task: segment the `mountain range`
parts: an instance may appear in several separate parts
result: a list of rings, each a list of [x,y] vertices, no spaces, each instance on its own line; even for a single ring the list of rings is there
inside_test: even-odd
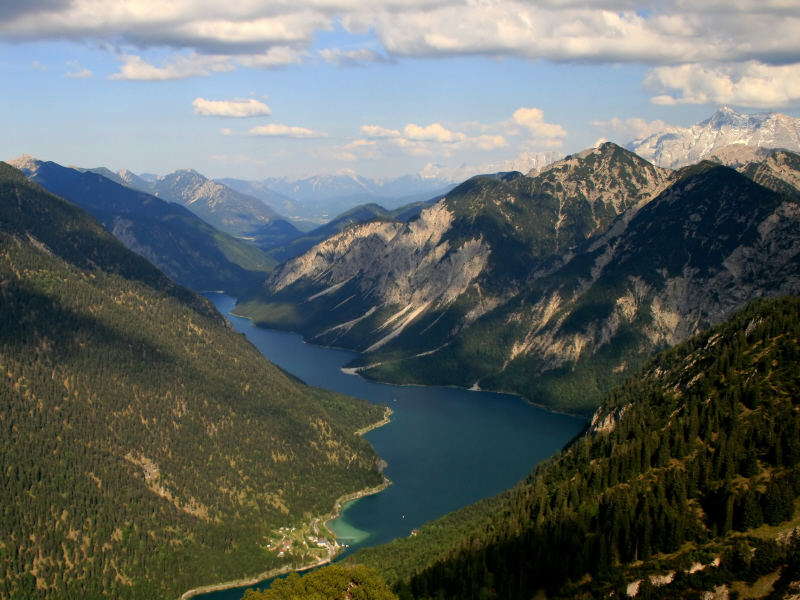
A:
[[[655,351],[674,344],[723,319],[750,300],[761,296],[800,292],[800,209],[794,197],[782,195],[797,179],[797,155],[782,152],[742,169],[744,173],[768,172],[776,192],[727,167],[708,162],[673,171],[660,168],[612,143],[561,160],[531,177],[513,172],[469,179],[408,223],[384,220],[351,226],[277,268],[259,290],[242,299],[237,311],[267,326],[300,330],[311,342],[352,348],[365,354],[352,363],[363,375],[390,382],[453,385],[514,392],[550,408],[590,414],[604,394]]]
[[[407,204],[428,200],[444,193],[456,185],[452,180],[436,176],[406,175],[394,178],[374,179],[363,177],[350,170],[344,170],[331,175],[314,175],[302,178],[274,177],[258,181],[250,181],[235,179],[221,179],[220,182],[234,189],[257,198],[280,212],[318,223],[324,223],[336,216],[363,204],[379,204],[386,209],[392,210]]]
[[[216,229],[182,206],[133,189],[95,172],[79,170],[23,156],[10,163],[22,170],[28,177],[53,193],[69,200],[87,211],[103,223],[106,228],[129,248],[150,261],[175,281],[196,290],[225,290],[232,293],[240,293],[257,282],[275,265],[275,261],[253,245]]]
[[[778,113],[742,114],[729,107],[722,107],[709,118],[688,128],[676,127],[668,127],[663,131],[629,142],[626,147],[648,160],[662,167],[676,168],[692,164],[701,160],[714,158],[715,154],[727,147],[749,148],[784,149],[796,152],[800,151],[800,120]]]
[[[800,274],[800,155],[792,151],[792,120],[774,115],[743,115],[726,108],[687,132],[675,130],[641,141],[642,156],[609,142],[526,172],[504,171],[472,178],[446,192],[399,208],[360,204],[312,232],[287,229],[254,198],[187,170],[164,177],[72,169],[27,158],[0,166],[0,466],[0,598],[172,597],[191,586],[228,580],[287,563],[264,549],[267,538],[287,523],[316,537],[315,516],[326,513],[339,495],[384,481],[378,456],[355,432],[381,419],[385,408],[307,386],[269,363],[203,298],[175,282],[240,291],[259,280],[236,308],[261,324],[302,331],[310,341],[363,351],[350,366],[368,377],[400,383],[442,384],[513,392],[551,408],[588,416],[586,431],[509,491],[462,509],[385,546],[359,551],[341,564],[247,597],[503,598],[662,598],[793,597],[800,588],[800,374],[800,299]],[[297,187],[310,204],[319,191]],[[190,209],[234,233],[218,231]]]
[[[126,170],[114,173],[105,168],[89,169],[121,184],[183,206],[216,228],[233,236],[247,239],[263,249],[274,247],[293,239],[299,235],[298,229],[286,218],[258,199],[239,192],[227,186],[209,179],[192,169],[177,170],[165,176],[141,177]]]

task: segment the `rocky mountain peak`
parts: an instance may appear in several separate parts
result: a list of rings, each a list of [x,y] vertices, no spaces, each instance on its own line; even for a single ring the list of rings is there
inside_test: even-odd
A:
[[[35,173],[42,161],[39,160],[27,154],[23,154],[15,159],[7,161],[8,164],[18,169],[29,176]]]
[[[762,115],[754,114],[750,115],[740,113],[733,109],[727,106],[722,106],[710,117],[700,123],[701,126],[721,129],[725,127],[732,127],[745,128],[764,121],[770,115]]]

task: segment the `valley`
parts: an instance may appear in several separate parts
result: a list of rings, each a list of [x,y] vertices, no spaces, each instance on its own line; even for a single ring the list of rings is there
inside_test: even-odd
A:
[[[345,505],[341,517],[327,524],[349,554],[359,548],[372,546],[410,535],[412,531],[452,511],[502,491],[527,475],[532,465],[546,459],[582,430],[585,420],[542,411],[516,397],[463,390],[377,384],[342,372],[341,368],[355,356],[350,352],[305,344],[298,335],[254,327],[250,320],[228,315],[235,328],[244,333],[269,360],[311,384],[388,406],[393,411],[388,424],[363,434],[387,465],[383,472],[392,482],[386,490]],[[209,294],[210,298],[224,315],[234,309],[234,299],[223,295]],[[230,600],[241,597],[243,590],[232,590],[201,597],[207,600]]]
[[[607,143],[559,161],[530,177],[517,173],[475,177],[462,184],[408,223],[381,220],[352,226],[279,266],[261,287],[245,296],[237,310],[262,325],[300,331],[312,342],[346,347],[364,353],[350,365],[364,376],[383,381],[482,388],[515,393],[551,409],[590,416],[605,393],[639,367],[647,357],[720,321],[747,302],[762,296],[800,293],[798,246],[800,211],[795,196],[785,194],[797,181],[797,155],[784,151],[781,171],[768,169],[772,156],[738,171],[708,161],[676,171],[661,169],[619,146]],[[770,182],[776,192],[749,179],[748,169]]]
[[[369,180],[347,171],[330,177],[212,180],[189,168],[161,176],[69,167],[24,156],[0,168],[0,465],[4,486],[0,516],[0,597],[44,599],[77,597],[263,599],[332,594],[378,599],[476,598],[749,597],[788,598],[800,590],[800,187],[799,120],[772,114],[743,115],[726,107],[691,128],[663,130],[622,146],[607,141],[528,171],[481,174],[453,186],[432,178]],[[368,199],[323,224],[282,216],[265,198],[298,214]],[[314,569],[262,591],[275,575]],[[366,130],[395,141],[402,132],[374,126]]]

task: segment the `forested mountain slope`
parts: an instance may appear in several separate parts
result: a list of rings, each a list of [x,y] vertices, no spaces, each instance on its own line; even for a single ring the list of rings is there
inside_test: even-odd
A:
[[[119,598],[177,597],[188,588],[260,573],[282,561],[265,549],[265,537],[281,526],[297,525],[329,510],[339,495],[382,482],[375,453],[354,431],[383,417],[383,408],[306,386],[269,363],[202,298],[178,286],[137,255],[129,251],[84,212],[28,181],[20,172],[0,162],[0,473],[0,598],[114,597]]]
[[[790,535],[800,522],[800,298],[783,298],[756,301],[723,323],[654,358],[623,385],[614,389],[596,412],[588,432],[507,493],[456,512],[421,529],[417,536],[361,551],[348,560],[377,568],[394,586],[400,598],[531,598],[542,590],[547,598],[623,597],[637,586],[643,597],[693,598],[720,585],[742,592],[748,582],[770,575],[760,587],[780,598],[789,593],[790,583],[800,581],[800,534]]]
[[[130,249],[144,257],[177,282],[196,290],[223,290],[236,295],[257,283],[277,263],[252,244],[216,229],[182,206],[127,187],[96,173],[65,167],[52,162],[45,162],[23,157],[13,163],[34,181],[53,193],[68,200],[90,213]]]

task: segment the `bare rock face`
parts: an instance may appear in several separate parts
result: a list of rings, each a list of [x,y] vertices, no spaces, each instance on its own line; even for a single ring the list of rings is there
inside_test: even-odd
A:
[[[374,222],[353,226],[317,245],[302,255],[287,262],[273,274],[265,286],[272,295],[288,289],[297,282],[312,284],[306,302],[326,302],[333,298],[338,298],[333,310],[329,311],[322,334],[340,334],[348,332],[356,323],[364,319],[373,318],[374,330],[365,342],[365,350],[370,353],[398,336],[407,325],[428,309],[441,309],[455,302],[484,270],[490,250],[480,239],[471,239],[455,247],[443,237],[452,227],[453,215],[443,201],[421,212],[419,218],[407,224],[392,222]],[[343,294],[352,288],[343,289],[351,281],[360,299],[366,299],[364,315],[352,320],[349,314],[335,308],[354,299]],[[378,308],[385,308],[388,312],[373,316]]]
[[[266,283],[261,299],[303,308],[291,312],[302,315],[294,324],[315,341],[349,345],[370,354],[380,349],[403,347],[413,336],[414,354],[424,354],[450,342],[458,332],[515,297],[532,277],[568,260],[575,248],[610,225],[621,213],[650,199],[668,183],[671,174],[610,143],[555,163],[532,178],[515,173],[473,178],[452,191],[448,196],[406,224],[383,220],[349,227],[281,266]]]

